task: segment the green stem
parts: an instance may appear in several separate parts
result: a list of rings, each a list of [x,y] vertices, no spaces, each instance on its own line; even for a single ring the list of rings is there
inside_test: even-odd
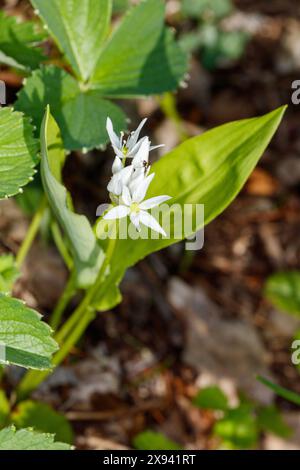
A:
[[[71,271],[73,267],[73,260],[66,246],[64,241],[59,227],[56,221],[52,221],[51,226],[51,231],[53,238],[54,241],[68,269]]]
[[[47,206],[47,202],[44,196],[32,220],[29,228],[20,248],[19,249],[16,258],[16,264],[20,269],[30,249],[39,229],[45,210]]]
[[[76,287],[76,273],[77,272],[73,271],[70,276],[65,288],[52,314],[49,322],[52,329],[56,330],[60,324],[62,315],[65,309],[77,290]]]
[[[61,348],[53,358],[53,365],[57,366],[63,361],[83,334],[86,329],[95,316],[96,308],[92,306],[94,296],[98,293],[114,250],[116,242],[116,239],[110,239],[106,254],[106,256],[95,282],[88,290],[82,301],[67,321],[55,336],[56,341],[61,344]],[[18,399],[24,399],[50,374],[52,370],[48,370],[44,371],[29,371],[25,376],[19,385],[17,393],[18,393]]]
[[[183,121],[177,109],[175,96],[169,92],[164,94],[161,98],[158,99],[161,109],[167,118],[169,118],[176,126],[179,137],[181,142],[185,141],[189,137],[185,129]]]

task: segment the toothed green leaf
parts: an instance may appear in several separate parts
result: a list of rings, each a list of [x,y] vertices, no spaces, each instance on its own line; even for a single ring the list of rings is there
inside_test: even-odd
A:
[[[26,84],[20,92],[16,105],[17,109],[32,117],[37,128],[40,128],[45,108],[49,103],[51,111],[61,130],[65,148],[70,150],[87,149],[98,147],[107,143],[108,137],[105,127],[107,116],[110,116],[114,123],[116,130],[119,131],[126,129],[126,117],[123,112],[118,106],[103,98],[101,94],[97,91],[90,91],[82,92],[74,78],[61,69],[52,66],[48,66],[34,72],[31,77],[26,80]]]
[[[187,70],[187,57],[174,40],[174,33],[164,25],[165,7],[164,2],[160,0],[145,0],[130,10],[124,18],[120,25],[115,31],[101,53],[91,80],[93,86],[106,96],[124,97],[157,94],[176,89]]]
[[[18,112],[14,112],[11,108],[0,108],[0,199],[15,195],[20,192],[20,188],[26,185],[34,175],[34,167],[37,163],[37,153],[38,149],[37,142],[33,137],[33,129],[27,118]]]
[[[45,37],[45,33],[41,31],[37,24],[31,21],[21,22],[14,17],[7,16],[2,12],[0,10],[0,63],[10,66],[22,69],[34,69],[38,67],[41,62],[45,58],[41,49],[37,46]]]
[[[55,442],[54,439],[55,436],[50,434],[44,434],[36,432],[31,429],[22,429],[17,431],[15,427],[11,426],[4,429],[0,431],[0,450],[71,450],[71,446],[67,444],[59,442]]]
[[[51,328],[41,320],[41,315],[34,310],[27,307],[19,300],[0,294],[0,363],[5,364],[15,364],[26,368],[41,369],[46,369],[51,368],[51,356],[57,350],[58,346],[51,336]]]
[[[74,0],[53,0],[49,1],[41,0],[30,0],[45,23],[68,60],[77,76],[81,78],[84,82],[89,78],[93,71],[101,50],[101,44],[106,37],[109,29],[111,13],[111,0],[86,0],[82,1]]]

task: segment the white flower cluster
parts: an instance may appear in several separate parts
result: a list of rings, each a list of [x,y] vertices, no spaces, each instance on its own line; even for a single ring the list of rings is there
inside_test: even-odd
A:
[[[160,146],[152,147],[148,136],[139,139],[140,133],[147,119],[144,119],[136,130],[130,134],[127,140],[124,140],[124,135],[122,132],[119,138],[114,131],[111,119],[107,117],[107,131],[115,154],[115,158],[112,167],[112,177],[107,187],[112,202],[114,206],[103,218],[107,220],[111,220],[118,219],[129,216],[131,221],[139,232],[140,231],[140,223],[165,236],[167,235],[156,219],[146,210],[148,210],[158,206],[172,197],[166,195],[154,197],[146,200],[145,199],[149,186],[155,175],[153,172],[150,175],[149,156],[150,151]],[[131,159],[130,165],[126,166],[127,159]]]

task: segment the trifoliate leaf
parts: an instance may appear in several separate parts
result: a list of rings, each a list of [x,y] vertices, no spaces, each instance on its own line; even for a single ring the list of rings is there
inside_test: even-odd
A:
[[[110,116],[114,123],[118,132],[126,128],[126,118],[122,110],[116,105],[107,100],[103,99],[102,95],[96,91],[87,91],[83,92],[74,78],[63,70],[53,66],[48,66],[34,72],[31,77],[27,79],[25,85],[20,92],[16,105],[17,108],[33,118],[34,122],[38,129],[40,128],[46,106],[50,105],[51,112],[58,124],[60,128],[64,143],[65,148],[71,150],[98,147],[107,143],[108,137],[105,127],[107,117]]]

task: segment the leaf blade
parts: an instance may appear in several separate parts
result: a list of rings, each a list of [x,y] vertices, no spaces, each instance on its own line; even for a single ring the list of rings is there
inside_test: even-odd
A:
[[[5,364],[14,364],[26,368],[41,369],[47,369],[51,368],[51,358],[53,354],[58,348],[57,344],[51,336],[51,328],[45,323],[41,321],[41,315],[35,311],[27,307],[19,300],[0,294],[0,344],[1,348],[0,363]]]
[[[1,108],[0,113],[0,199],[13,196],[19,193],[22,187],[29,183],[35,172],[34,168],[38,162],[37,155],[37,142],[33,137],[33,128],[27,119],[21,113],[13,111],[11,108]]]
[[[54,442],[54,436],[50,434],[43,434],[35,432],[30,429],[22,429],[17,431],[14,426],[10,426],[0,431],[0,450],[69,450],[72,448],[67,444],[59,442]]]
[[[157,94],[176,89],[178,85],[183,78],[187,70],[187,57],[174,40],[174,34],[164,26],[164,3],[160,0],[146,0],[129,10],[120,25],[114,32],[101,53],[91,80],[92,86],[96,88],[106,97],[119,97],[142,96],[153,94]]]
[[[67,192],[64,186],[56,179],[51,170],[51,164],[49,160],[49,147],[61,149],[60,131],[54,119],[51,115],[48,106],[47,108],[41,130],[41,141],[42,151],[41,172],[44,189],[50,205],[57,219],[65,231],[69,239],[77,273],[77,280],[78,286],[86,288],[94,282],[104,258],[104,254],[97,242],[93,231],[88,220],[85,216],[74,213],[68,208]],[[52,159],[56,154],[52,153]]]
[[[93,71],[100,51],[100,47],[107,35],[110,22],[112,5],[110,0],[87,0],[83,2],[78,2],[78,0],[53,0],[45,2],[44,0],[30,0],[51,32],[61,50],[65,55],[78,77],[85,81],[89,78]]]
[[[179,210],[186,204],[204,204],[205,209],[204,220],[204,225],[206,225],[223,211],[232,201],[241,189],[260,158],[278,127],[285,111],[285,106],[262,117],[244,120],[224,125],[209,131],[182,144],[178,148],[166,155],[153,165],[153,170],[156,174],[147,196],[148,198],[161,194],[167,194],[174,197],[169,203],[179,204]],[[133,239],[117,240],[115,251],[111,261],[112,275],[107,281],[112,283],[121,278],[125,270],[149,254],[179,241],[172,236],[168,238],[131,240]],[[202,228],[201,224],[186,233],[180,238],[186,238],[196,231]],[[174,229],[171,219],[171,235]],[[98,296],[104,295],[102,289]],[[166,213],[170,213],[169,208]],[[106,284],[105,289],[109,288]]]

